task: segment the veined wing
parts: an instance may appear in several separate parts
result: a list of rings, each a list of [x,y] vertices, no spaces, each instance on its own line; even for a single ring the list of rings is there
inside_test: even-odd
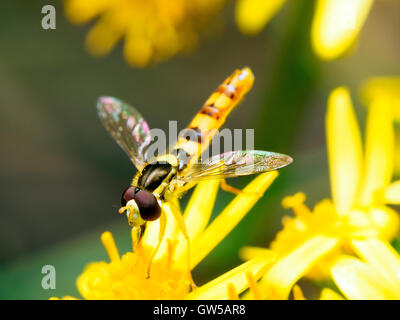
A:
[[[97,110],[101,121],[105,127],[115,140],[128,155],[137,169],[141,169],[145,163],[145,153],[146,147],[150,144],[151,140],[150,131],[148,126],[139,112],[133,107],[118,99],[111,97],[99,97],[97,104]]]
[[[286,155],[272,152],[252,150],[250,151],[234,151],[228,152],[209,158],[203,162],[194,164],[184,172],[182,176],[178,176],[176,179],[187,182],[213,179],[226,178],[254,174],[269,171],[281,168],[291,163],[293,159]]]

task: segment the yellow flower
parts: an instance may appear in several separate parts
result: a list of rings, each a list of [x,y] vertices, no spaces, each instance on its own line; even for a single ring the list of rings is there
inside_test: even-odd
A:
[[[282,203],[284,207],[293,209],[295,217],[283,217],[283,228],[269,247],[278,254],[278,260],[263,277],[260,282],[261,289],[268,298],[287,299],[293,286],[301,277],[307,276],[319,281],[330,277],[332,265],[337,267],[337,259],[343,259],[344,254],[350,255],[361,250],[353,244],[365,241],[379,241],[386,243],[392,240],[399,230],[399,214],[386,204],[400,203],[400,181],[391,182],[393,167],[393,152],[394,146],[393,117],[389,103],[373,103],[369,109],[366,130],[366,147],[364,157],[362,151],[360,132],[354,113],[349,93],[346,88],[341,87],[334,90],[329,97],[326,123],[327,143],[333,201],[328,199],[319,202],[312,211],[304,204],[305,195],[301,193],[285,198]],[[376,260],[388,261],[388,256],[385,252],[364,246],[363,256],[371,252]],[[262,248],[245,248],[241,255],[245,258],[256,257]],[[337,273],[333,271],[335,282],[339,282]]]
[[[351,47],[361,30],[364,23],[373,4],[373,0],[318,0],[312,24],[311,37],[313,47],[315,52],[321,59],[328,60],[336,59],[342,55]],[[284,4],[286,0],[237,0],[236,7],[236,22],[240,30],[246,34],[255,34],[259,33]]]
[[[180,51],[192,49],[196,44],[198,40],[197,32],[208,23],[211,17],[215,16],[223,5],[225,0],[193,0],[189,1],[183,0],[88,0],[65,0],[65,12],[67,17],[72,23],[81,24],[88,22],[98,16],[100,17],[95,25],[89,32],[86,39],[86,46],[89,52],[95,56],[102,56],[108,54],[121,39],[125,37],[124,56],[128,63],[136,67],[144,67],[151,63],[167,60]]]
[[[361,88],[360,92],[361,98],[365,105],[368,107],[376,103],[384,103],[388,104],[392,107],[395,119],[399,124],[400,120],[400,77],[396,77],[379,77],[371,78],[364,82]],[[399,177],[400,173],[400,129],[398,125],[395,132],[397,144],[395,151],[395,172]],[[400,188],[396,191],[400,193]]]
[[[268,1],[258,0],[237,0],[236,5],[235,16],[237,25],[239,29],[242,33],[250,35],[259,33],[265,26],[269,21],[279,10],[285,2],[285,0],[272,0]]]
[[[363,83],[361,87],[360,94],[361,98],[365,105],[369,107],[373,102],[380,100],[386,101],[386,103],[390,104],[393,109],[395,119],[400,122],[400,77],[375,77],[369,79]]]
[[[380,239],[373,238],[362,240],[352,240],[351,245],[353,249],[363,260],[349,256],[343,256],[337,260],[331,271],[333,279],[340,290],[349,299],[382,299],[386,300],[391,299],[400,299],[400,255],[394,250],[390,244]]]
[[[274,289],[274,287],[262,280],[258,282],[256,278],[249,272],[246,274],[248,285],[248,290],[243,293],[240,297],[238,293],[232,285],[228,286],[228,299],[232,300],[236,300],[240,299],[245,300],[252,300],[279,299],[288,299],[290,290],[290,288],[286,297],[270,294]],[[272,252],[271,250],[258,247],[252,247],[245,247],[240,250],[239,254],[243,260],[248,260],[250,261],[256,257],[268,256]],[[329,288],[322,288],[319,299],[322,300],[340,300],[344,298],[341,295]],[[294,285],[292,290],[293,300],[304,300],[306,299],[299,285]],[[286,272],[296,272],[296,266],[293,265],[293,270],[286,270]],[[271,268],[267,267],[267,271]]]
[[[276,256],[273,252],[269,251],[248,261],[215,279],[191,291],[191,278],[188,272],[187,245],[178,227],[171,211],[176,207],[166,203],[163,207],[167,215],[167,222],[166,233],[163,239],[159,250],[151,266],[150,278],[146,278],[149,259],[158,243],[159,221],[149,222],[141,242],[137,243],[137,234],[132,232],[133,251],[125,253],[121,258],[110,232],[104,232],[101,238],[111,261],[107,262],[97,262],[89,264],[77,280],[77,286],[84,299],[226,299],[233,288],[237,292],[242,292],[249,286],[248,277],[258,280],[265,271],[266,267],[274,261]],[[237,195],[219,215],[209,224],[211,215],[219,187],[219,180],[200,182],[196,188],[184,212],[184,219],[190,239],[190,269],[192,269],[208,255],[243,218],[275,179],[279,174],[275,171],[259,175],[243,189],[243,193]]]

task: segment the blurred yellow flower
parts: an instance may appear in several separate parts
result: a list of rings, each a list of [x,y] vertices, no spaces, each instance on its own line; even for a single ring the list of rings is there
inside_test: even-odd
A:
[[[360,91],[360,95],[362,100],[366,106],[370,106],[376,100],[385,100],[390,104],[393,109],[394,115],[396,121],[400,121],[400,77],[374,77],[369,79],[362,84]]]
[[[279,10],[285,2],[285,0],[272,0],[268,1],[260,0],[237,0],[236,4],[235,15],[237,25],[240,31],[245,34],[252,35],[257,34],[262,31],[262,30],[269,21]]]
[[[393,299],[400,300],[400,256],[387,241],[376,238],[371,238],[362,240],[352,240],[351,245],[353,249],[363,260],[350,256],[343,256],[338,259],[331,269],[333,279],[340,290],[348,299],[353,299],[357,300],[366,299],[381,299],[386,300]]]
[[[107,262],[97,262],[89,264],[77,280],[77,286],[83,298],[88,299],[226,299],[233,290],[240,293],[249,287],[248,277],[258,280],[265,273],[265,269],[275,260],[276,254],[269,251],[248,261],[215,279],[201,286],[191,290],[191,277],[188,273],[187,256],[188,251],[186,242],[181,234],[171,211],[176,207],[166,203],[163,207],[167,215],[167,223],[166,232],[159,250],[152,264],[150,278],[146,278],[149,259],[158,243],[159,221],[149,222],[142,240],[138,244],[136,232],[132,232],[133,251],[125,253],[121,258],[110,231],[102,234],[101,238],[111,261]],[[244,192],[236,196],[220,214],[209,224],[219,186],[219,180],[200,182],[197,186],[185,210],[184,217],[190,240],[190,269],[192,269],[208,255],[242,219],[276,178],[279,174],[275,171],[259,175],[243,189]]]
[[[283,299],[288,299],[289,296],[284,297],[280,297],[271,295],[271,290],[274,287],[270,287],[264,282],[262,280],[258,282],[249,271],[246,275],[248,283],[248,290],[244,292],[241,296],[236,292],[234,287],[228,287],[228,299],[232,300],[236,300],[240,299],[244,300],[248,300]],[[274,251],[266,249],[255,247],[243,247],[239,254],[245,260],[249,259],[253,259],[257,257],[261,258],[269,254]],[[342,296],[333,290],[329,288],[323,288],[320,292],[319,300],[343,300]],[[299,285],[295,284],[292,289],[292,296],[294,300],[304,300],[306,299]],[[287,272],[291,272],[289,269]]]
[[[315,52],[321,59],[328,60],[336,59],[345,53],[352,45],[360,32],[363,25],[373,4],[373,0],[318,0],[317,3],[313,20],[311,34],[312,45]],[[286,0],[237,0],[236,5],[236,22],[240,30],[245,34],[255,34],[259,33],[284,4]]]
[[[329,97],[326,123],[327,143],[333,201],[328,199],[322,201],[311,211],[304,203],[306,196],[302,193],[285,198],[282,203],[284,207],[293,209],[295,217],[283,217],[283,228],[269,247],[278,254],[278,260],[267,272],[259,283],[261,290],[268,299],[287,299],[293,286],[301,277],[306,276],[318,280],[328,279],[333,271],[335,283],[346,283],[346,280],[339,278],[347,274],[336,272],[339,267],[345,265],[343,255],[362,251],[357,244],[378,242],[387,247],[399,230],[399,218],[398,213],[385,204],[400,204],[400,181],[392,182],[394,138],[392,110],[389,103],[377,102],[369,107],[366,131],[366,146],[365,155],[362,154],[361,135],[354,113],[349,92],[346,88],[341,87],[334,90]],[[362,255],[372,254],[375,261],[396,261],[383,250],[377,250],[367,245],[363,247]],[[250,247],[242,249],[241,256],[246,259],[257,256],[264,249]],[[344,288],[343,293],[348,297],[352,297]],[[338,258],[342,263],[337,265]],[[391,266],[388,262],[385,269]]]
[[[373,0],[318,0],[315,14],[313,19],[311,35],[313,48],[316,53],[321,59],[328,60],[336,59],[346,52],[353,44],[361,30],[365,22],[373,3]]]
[[[400,123],[400,77],[377,77],[371,78],[364,82],[361,87],[360,94],[362,100],[367,107],[379,102],[380,103],[385,103],[390,104],[393,109],[394,116],[397,123]],[[397,140],[395,151],[395,172],[397,176],[400,176],[400,127],[399,125],[395,128],[396,142]]]
[[[65,0],[65,12],[67,17],[72,23],[83,24],[99,16],[99,20],[89,32],[86,39],[86,47],[93,56],[102,56],[108,54],[121,39],[125,37],[124,56],[128,63],[136,67],[144,67],[152,63],[167,60],[179,52],[194,48],[198,40],[198,31],[208,23],[221,9],[226,0],[193,0],[189,1],[183,0],[149,0],[145,1],[139,0]]]

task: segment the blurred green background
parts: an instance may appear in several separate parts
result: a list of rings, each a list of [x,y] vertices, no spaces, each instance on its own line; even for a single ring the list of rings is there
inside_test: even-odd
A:
[[[324,117],[327,95],[338,85],[348,85],[362,126],[366,111],[358,99],[358,88],[362,81],[371,76],[400,74],[400,0],[376,1],[357,43],[348,55],[334,62],[320,62],[310,49],[310,30],[314,1],[307,0],[289,1],[259,36],[247,37],[239,33],[233,21],[233,5],[227,6],[220,15],[224,27],[208,30],[209,35],[192,55],[176,57],[165,63],[145,69],[130,68],[122,58],[121,44],[107,57],[96,59],[88,55],[84,48],[84,38],[92,23],[80,28],[66,21],[61,1],[15,1],[3,0],[0,4],[0,139],[1,143],[0,244],[0,299],[46,299],[51,296],[73,295],[79,297],[75,284],[76,278],[88,262],[108,259],[99,238],[102,231],[111,230],[121,253],[130,249],[129,228],[124,218],[117,214],[121,192],[130,182],[134,169],[128,159],[102,127],[95,112],[95,102],[99,95],[113,95],[131,103],[140,111],[151,127],[167,130],[169,120],[178,120],[178,130],[185,127],[211,92],[236,68],[250,65],[256,77],[255,86],[241,105],[228,119],[226,128],[255,128],[255,148],[290,154],[296,161],[284,170],[263,198],[240,224],[193,272],[199,285],[239,264],[238,249],[244,245],[267,245],[280,228],[281,217],[287,213],[280,206],[282,197],[300,191],[307,192],[309,206],[330,195],[324,131]],[[41,7],[52,3],[57,9],[57,30],[42,30],[41,25]],[[43,290],[41,286],[41,268],[45,264],[55,265],[57,274],[57,290]],[[215,215],[233,196],[221,191],[218,198]],[[242,187],[250,179],[239,178],[229,181],[233,186]]]

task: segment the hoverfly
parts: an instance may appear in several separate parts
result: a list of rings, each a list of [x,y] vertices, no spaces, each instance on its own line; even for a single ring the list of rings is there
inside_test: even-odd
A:
[[[140,230],[139,240],[147,222],[156,220],[160,218],[160,244],[165,228],[165,215],[162,209],[163,202],[180,196],[199,181],[209,179],[222,179],[274,170],[284,167],[292,162],[292,158],[287,155],[265,151],[231,151],[199,161],[200,156],[209,145],[217,129],[221,127],[228,115],[251,88],[254,81],[254,77],[249,67],[234,71],[208,99],[188,127],[196,133],[195,139],[179,138],[176,144],[165,154],[150,160],[146,159],[146,152],[151,142],[150,130],[147,124],[137,110],[125,103],[113,97],[100,97],[97,106],[98,114],[104,126],[127,154],[135,166],[137,171],[130,185],[124,191],[122,195],[120,213],[126,212],[129,225]],[[175,218],[187,241],[189,241],[182,217],[178,214]],[[230,191],[236,191],[231,186]]]

